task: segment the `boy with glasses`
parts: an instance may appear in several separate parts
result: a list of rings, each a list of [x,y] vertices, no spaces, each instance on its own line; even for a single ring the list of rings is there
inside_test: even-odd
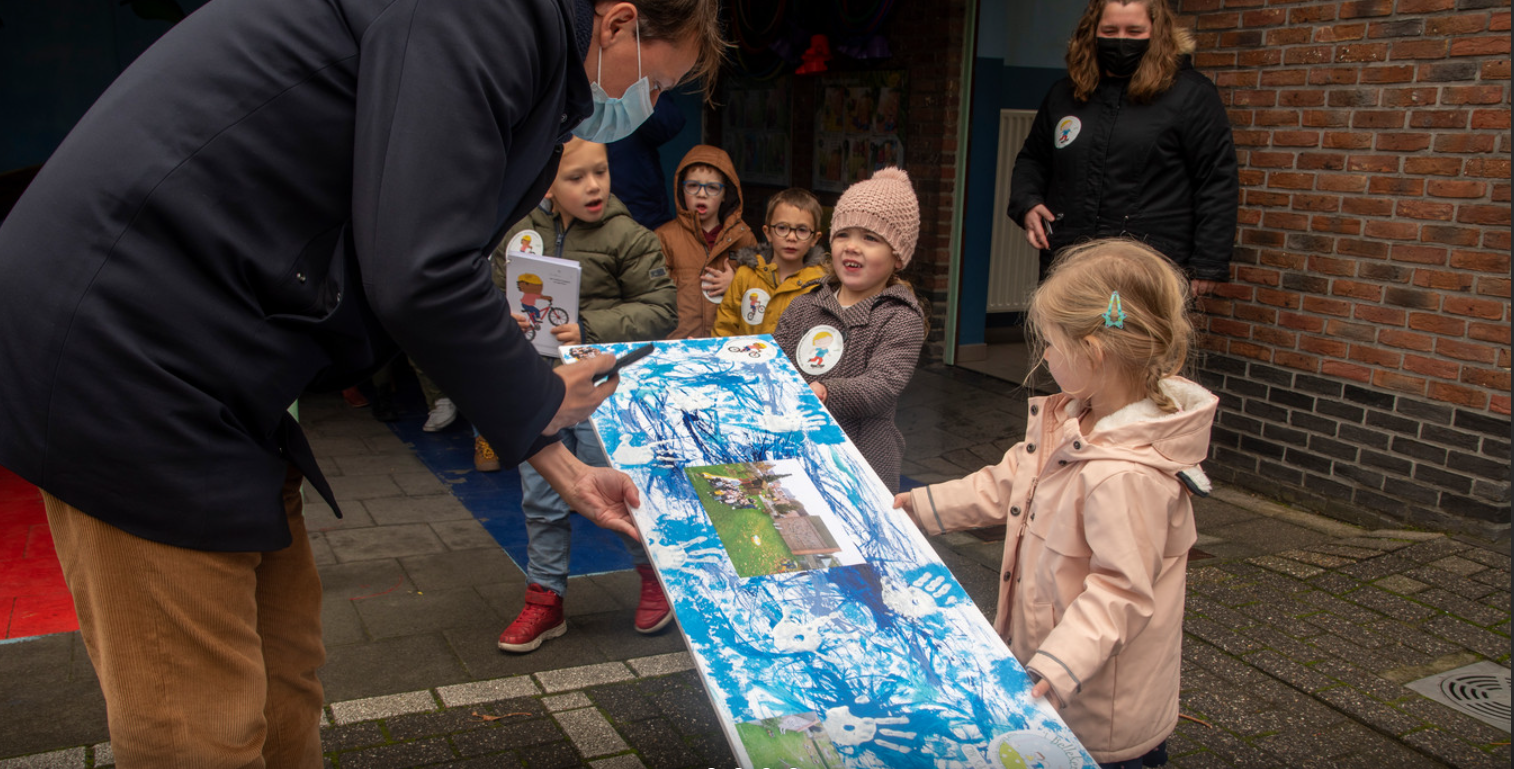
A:
[[[689,150],[677,168],[674,198],[678,216],[656,230],[677,292],[678,324],[670,339],[710,337],[718,308],[734,276],[730,257],[741,248],[758,245],[755,236],[741,218],[742,199],[739,181],[729,156],[721,149],[708,145],[697,145]]]
[[[806,189],[791,188],[776,194],[768,201],[764,231],[768,244],[741,249],[734,259],[738,266],[718,312],[713,329],[714,336],[720,337],[772,333],[782,313],[794,298],[814,290],[824,273],[825,251],[819,225],[822,213],[818,199]]]

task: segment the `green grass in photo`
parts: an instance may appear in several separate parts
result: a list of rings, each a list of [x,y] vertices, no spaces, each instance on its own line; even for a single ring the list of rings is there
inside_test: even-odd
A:
[[[781,719],[773,718],[757,722],[735,724],[738,735],[754,767],[765,767],[769,769],[843,769],[844,763],[828,738],[813,739],[806,733],[782,730],[778,725]]]
[[[766,512],[761,507],[749,509],[729,507],[716,496],[702,473],[738,478],[751,477],[751,472],[745,464],[724,466],[689,468],[687,474],[696,489],[702,505],[709,516],[738,576],[748,577],[804,570],[803,560],[795,556],[784,541]]]

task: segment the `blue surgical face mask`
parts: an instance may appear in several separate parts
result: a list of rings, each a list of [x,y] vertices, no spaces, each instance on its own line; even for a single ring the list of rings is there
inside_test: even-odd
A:
[[[639,79],[630,86],[620,98],[610,98],[600,84],[602,73],[603,47],[599,52],[598,69],[595,82],[591,84],[591,94],[593,101],[593,113],[571,130],[575,136],[588,141],[604,144],[614,142],[629,136],[652,115],[653,105],[650,96],[650,81],[641,72],[641,54],[639,42],[639,19],[635,28]]]

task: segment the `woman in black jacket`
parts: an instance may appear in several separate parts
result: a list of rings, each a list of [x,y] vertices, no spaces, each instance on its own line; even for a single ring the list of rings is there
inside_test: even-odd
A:
[[[1087,239],[1123,235],[1140,239],[1169,257],[1189,275],[1195,296],[1212,292],[1215,283],[1227,280],[1237,218],[1238,176],[1230,123],[1214,85],[1191,67],[1192,35],[1178,26],[1167,0],[1091,0],[1070,42],[1067,56],[1069,76],[1054,84],[1041,105],[1029,136],[1015,161],[1008,215],[1026,230],[1027,240],[1040,250],[1043,276],[1054,251]]]

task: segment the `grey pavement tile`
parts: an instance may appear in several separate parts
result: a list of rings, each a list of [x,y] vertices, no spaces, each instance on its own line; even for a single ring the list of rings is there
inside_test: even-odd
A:
[[[565,694],[543,697],[541,702],[548,712],[554,712],[592,707],[594,704],[583,691],[574,691]]]
[[[334,598],[327,594],[323,599],[321,610],[321,626],[323,642],[329,647],[363,642],[369,638],[353,601],[345,598]]]
[[[371,721],[341,726],[328,727],[321,730],[321,742],[323,752],[330,753],[382,744],[388,741],[379,722]]]
[[[1271,650],[1265,650],[1257,653],[1247,655],[1244,659],[1249,664],[1253,665],[1276,678],[1304,691],[1315,692],[1329,686],[1335,685],[1335,681],[1327,676]]]
[[[626,750],[628,745],[597,709],[591,708],[554,713],[553,717],[581,755],[587,758],[591,758],[608,755]]]
[[[612,722],[627,723],[661,716],[661,710],[647,698],[635,683],[627,683],[593,687],[585,692],[595,706],[599,707]]]
[[[1241,543],[1252,549],[1252,555],[1262,555],[1302,548],[1328,540],[1329,536],[1319,532],[1272,518],[1258,518],[1226,525],[1209,527],[1205,533],[1219,537],[1231,543]]]
[[[1460,646],[1443,640],[1423,632],[1409,624],[1393,620],[1382,620],[1364,626],[1377,637],[1385,641],[1404,645],[1421,653],[1433,656],[1452,654],[1462,650]]]
[[[312,436],[309,441],[313,453],[319,460],[323,473],[328,473],[329,469],[342,470],[341,465],[329,460],[336,457],[350,457],[374,454],[373,450],[365,439],[360,437]]]
[[[1241,769],[1273,769],[1287,765],[1277,756],[1254,746],[1249,742],[1217,726],[1207,726],[1180,720],[1177,729],[1185,737],[1202,746],[1206,752],[1223,763],[1194,763],[1193,766],[1223,766]],[[1182,767],[1191,766],[1185,762]]]
[[[669,723],[681,734],[690,735],[715,732],[721,729],[719,721],[704,689],[697,682],[697,677],[694,684],[654,691],[642,686],[650,700],[659,707]],[[672,682],[680,680],[679,676],[670,676],[659,680]]]
[[[339,504],[354,500],[364,500],[389,497],[402,496],[404,491],[388,476],[384,475],[342,476],[328,478],[332,491]]]
[[[319,671],[327,701],[336,702],[402,692],[416,691],[469,681],[469,676],[440,633],[375,640],[370,642],[340,646],[327,646],[327,664]]]
[[[437,710],[436,700],[430,692],[421,690],[332,703],[330,707],[333,722],[339,726],[365,721],[373,721],[399,715]]]
[[[1428,566],[1457,574],[1465,577],[1487,569],[1486,565],[1459,555],[1455,555],[1430,562]]]
[[[686,651],[675,652],[625,660],[629,666],[638,677],[644,677],[662,675],[695,669],[695,662],[691,654]]]
[[[337,562],[334,554],[331,550],[323,532],[309,532],[308,538],[312,553],[313,562],[318,566],[330,565]]]
[[[0,769],[81,769],[85,766],[86,750],[83,746],[54,751],[15,758],[0,760]]]
[[[1414,544],[1401,550],[1396,553],[1419,563],[1429,563],[1450,555],[1462,553],[1475,548],[1474,546],[1463,543],[1449,537],[1439,537]]]
[[[695,764],[699,757],[667,721],[659,718],[625,724],[619,729],[625,738],[640,754],[649,767],[687,767]]]
[[[115,766],[115,761],[113,753],[113,748],[111,742],[104,742],[93,746],[91,750],[92,766],[96,769]]]
[[[1296,578],[1304,579],[1324,573],[1324,569],[1287,558],[1275,556],[1261,556],[1247,560],[1250,562]]]
[[[597,614],[576,618],[576,625],[594,644],[601,658],[608,660],[624,660],[685,651],[687,647],[675,624],[671,624],[656,634],[641,634],[634,629],[634,616],[632,610],[626,609],[618,612]]]
[[[708,734],[704,735],[691,735],[685,738],[687,742],[702,758],[696,766],[701,769],[736,767],[737,765],[728,742],[723,734]]]
[[[328,601],[337,600],[361,600],[395,592],[410,591],[414,588],[400,564],[394,559],[376,560],[326,565],[319,569],[324,599]]]
[[[1405,767],[1436,767],[1440,765],[1432,759],[1393,739],[1371,731],[1363,730],[1353,735],[1350,754],[1334,758],[1335,765],[1343,769],[1377,769]]]
[[[1362,583],[1357,580],[1338,571],[1327,571],[1309,580],[1309,584],[1315,588],[1332,594],[1339,595],[1358,588]]]
[[[1244,635],[1239,634],[1224,626],[1199,616],[1187,615],[1184,619],[1184,629],[1185,633],[1198,637],[1232,654],[1242,654],[1256,651],[1262,648],[1260,644]]]
[[[1471,548],[1458,554],[1460,557],[1475,561],[1488,567],[1506,572],[1511,571],[1511,559],[1509,555],[1481,548]]]
[[[1209,644],[1186,639],[1183,647],[1184,669],[1186,670],[1190,664],[1198,666],[1235,686],[1248,686],[1269,679],[1264,673]]]
[[[477,519],[433,522],[429,524],[443,544],[450,550],[463,550],[488,547],[498,547],[498,543]],[[509,571],[512,580],[523,580],[523,572],[512,562]]]
[[[1355,562],[1360,559],[1354,558],[1347,558],[1318,551],[1321,546],[1314,546],[1308,549],[1284,551],[1277,554],[1278,556],[1323,568],[1335,568]]]
[[[457,707],[522,697],[534,696],[540,692],[533,679],[528,676],[515,676],[517,677],[479,681],[440,687],[436,691],[444,706],[449,707]]]
[[[1355,623],[1365,623],[1382,619],[1383,615],[1362,606],[1343,600],[1323,591],[1315,591],[1300,594],[1296,597],[1302,602]]]
[[[1263,624],[1273,628],[1293,638],[1300,639],[1312,637],[1325,631],[1304,619],[1302,615],[1315,614],[1318,610],[1314,607],[1291,601],[1279,601],[1275,602],[1259,602],[1238,607],[1233,610],[1254,620],[1248,625]],[[1194,599],[1190,598],[1190,604]]]
[[[1402,739],[1405,743],[1459,769],[1480,769],[1485,766],[1491,769],[1507,769],[1508,764],[1498,756],[1475,747],[1438,728],[1428,728],[1405,735]]]
[[[363,529],[333,531],[328,533],[328,540],[339,561],[345,563],[357,561],[374,560],[440,552],[446,549],[426,524],[409,524],[405,525],[389,525]]]
[[[386,475],[409,472],[429,472],[425,465],[411,451],[395,451],[393,452],[338,455],[333,458],[343,476]]]
[[[492,728],[492,723],[486,718],[474,715],[472,711],[464,709],[454,709],[431,712],[402,715],[386,718],[384,724],[392,741],[408,741],[420,738],[449,735],[474,730]]]
[[[635,755],[627,754],[598,760],[590,762],[591,769],[647,769],[644,763]],[[660,765],[654,763],[654,767]]]
[[[307,501],[304,507],[304,513],[307,530],[313,533],[321,533],[344,529],[359,529],[373,526],[374,522],[361,502],[356,500],[338,500],[343,517],[337,518],[329,506],[319,501],[319,497],[307,492]]]
[[[1337,556],[1347,562],[1358,561],[1383,555],[1383,550],[1376,548],[1358,547],[1344,544],[1336,541],[1311,546],[1306,549],[1315,553]],[[1331,564],[1332,567],[1346,565],[1343,563]]]
[[[567,599],[579,604],[570,611],[579,614],[595,614],[619,609],[634,610],[639,600],[641,579],[638,573],[630,568],[593,575],[571,578],[567,590]]]
[[[1453,616],[1479,626],[1490,626],[1509,619],[1508,609],[1498,609],[1473,601],[1439,588],[1434,588],[1415,595],[1413,600],[1431,606]]]
[[[569,619],[567,632],[564,636],[547,641],[535,651],[524,654],[504,652],[497,647],[497,638],[515,615],[511,614],[509,618],[501,618],[494,626],[484,625],[447,629],[442,632],[454,654],[471,679],[490,679],[516,676],[580,665],[586,662],[603,662],[608,660],[600,650],[599,640],[581,631],[576,619]]]
[[[1470,599],[1480,598],[1493,590],[1486,582],[1469,578],[1465,576],[1426,565],[1405,571],[1406,575],[1453,592]]]
[[[1318,612],[1302,617],[1304,621],[1342,638],[1367,646],[1381,646],[1383,642],[1373,640],[1363,643],[1358,637],[1360,632],[1357,625],[1343,618],[1327,612]]]
[[[1323,730],[1286,733],[1257,738],[1255,745],[1286,760],[1278,766],[1298,767],[1303,766],[1334,767],[1334,758],[1350,754],[1352,747],[1363,733],[1367,732],[1366,728],[1354,723],[1347,723]]]
[[[531,769],[567,769],[571,767],[588,767],[572,744],[565,740],[536,745],[518,750],[523,762]]]
[[[1307,664],[1328,658],[1318,648],[1289,636],[1273,627],[1246,627],[1243,632],[1267,648],[1296,663]]]
[[[1336,540],[1340,544],[1378,550],[1384,552],[1392,552],[1412,544],[1416,540],[1399,538],[1399,532],[1388,530],[1369,532],[1362,536]],[[1420,534],[1415,531],[1408,534]]]
[[[552,693],[585,688],[592,686],[629,680],[636,676],[623,662],[607,662],[603,663],[538,672],[536,678],[545,693]]]
[[[1313,669],[1379,700],[1390,702],[1397,700],[1406,695],[1408,691],[1399,683],[1360,669],[1343,661],[1336,659],[1328,659],[1312,665]]]
[[[472,514],[454,495],[444,493],[421,496],[399,496],[365,500],[364,504],[376,524],[383,525],[414,523],[428,523],[442,521],[472,519]]]
[[[1358,636],[1358,640],[1366,640],[1380,645],[1375,648],[1368,648],[1336,635],[1327,633],[1307,640],[1312,644],[1333,656],[1362,669],[1375,673],[1379,673],[1399,666],[1399,663],[1380,654],[1377,650],[1381,648],[1382,640],[1374,637],[1368,638],[1365,633]]]
[[[342,769],[395,769],[399,767],[412,767],[435,763],[457,757],[446,738],[439,737],[426,740],[360,749],[336,754]]]
[[[61,747],[102,742],[109,739],[104,700],[100,686],[91,673],[88,678],[58,679],[27,685],[0,683],[0,690],[3,694],[4,716],[0,723],[0,756],[18,756],[55,750]],[[8,652],[13,645],[0,645],[0,649]]]
[[[1187,581],[1190,586],[1198,584],[1220,584],[1232,581],[1236,578],[1229,573],[1212,565],[1196,565],[1190,561],[1187,574]]]
[[[1223,626],[1236,629],[1257,625],[1256,618],[1244,610],[1257,606],[1266,606],[1266,604],[1250,604],[1239,609],[1233,609],[1217,602],[1201,596],[1195,596],[1188,599],[1185,610],[1190,614],[1198,614]]]
[[[1425,589],[1430,585],[1400,574],[1394,574],[1374,581],[1373,584],[1380,588],[1396,594],[1408,596]]]
[[[401,557],[400,563],[417,590],[426,591],[501,583],[518,570],[508,555],[497,546],[487,547],[416,556]]]
[[[1439,616],[1424,623],[1425,629],[1432,634],[1482,655],[1490,660],[1507,659],[1510,652],[1510,638],[1506,635],[1499,635],[1448,616]]]
[[[1401,573],[1417,567],[1419,563],[1400,554],[1402,550],[1362,561],[1340,568],[1340,573],[1362,580],[1370,581],[1391,575]]]
[[[1336,686],[1315,693],[1319,698],[1334,707],[1379,731],[1389,734],[1400,735],[1424,726],[1424,722],[1420,719],[1374,699],[1357,689],[1347,686]]]

